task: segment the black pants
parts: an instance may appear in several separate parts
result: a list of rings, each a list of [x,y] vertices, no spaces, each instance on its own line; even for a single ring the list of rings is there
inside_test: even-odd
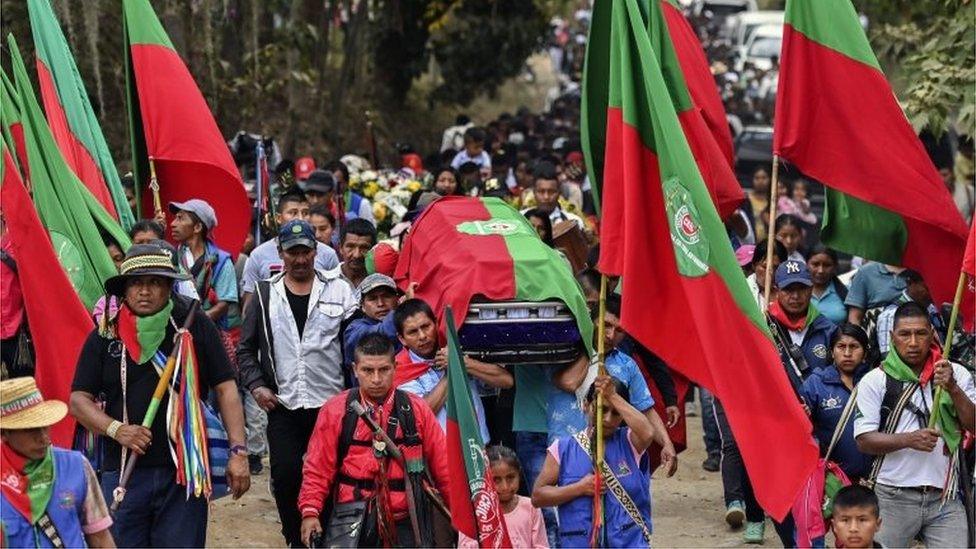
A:
[[[279,405],[268,413],[267,435],[272,491],[282,526],[282,533],[289,547],[303,547],[300,534],[301,516],[297,506],[297,502],[302,482],[303,459],[320,409],[303,409],[289,410]]]
[[[713,408],[715,419],[719,429],[721,440],[721,470],[725,501],[726,505],[736,500],[744,502],[745,506],[746,520],[750,522],[764,522],[765,514],[757,501],[740,452],[734,438],[722,405],[717,399],[713,399],[714,404]],[[790,513],[781,524],[773,521],[778,536],[785,547],[795,547],[794,522]]]

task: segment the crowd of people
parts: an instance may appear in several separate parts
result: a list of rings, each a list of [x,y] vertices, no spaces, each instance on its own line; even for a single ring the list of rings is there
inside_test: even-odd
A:
[[[92,312],[96,325],[80,353],[68,405],[43,399],[32,379],[29,343],[16,283],[16,259],[3,252],[3,361],[7,378],[2,383],[3,535],[8,546],[204,546],[209,502],[179,485],[168,412],[144,426],[139,422],[154,406],[166,411],[169,394],[154,398],[162,362],[174,352],[176,334],[192,333],[199,392],[226,432],[225,490],[239,498],[267,465],[284,543],[290,546],[477,546],[449,528],[450,478],[445,447],[448,352],[439,333],[439,312],[417,296],[415,282],[394,279],[399,254],[417,216],[444,196],[498,197],[523,214],[545,244],[560,251],[605,338],[605,374],[583,345],[576,359],[557,365],[506,365],[464,356],[478,427],[511,541],[518,547],[649,546],[653,540],[651,474],[674,475],[679,457],[672,438],[685,410],[668,366],[621,328],[621,295],[610,293],[600,318],[599,225],[579,139],[579,31],[555,23],[550,56],[565,76],[546,113],[521,109],[478,126],[466,115],[444,131],[440,149],[422,157],[411,145],[400,145],[396,168],[423,182],[398,224],[381,232],[370,200],[349,184],[360,173],[371,168],[364,155],[282,160],[274,167],[269,213],[256,204],[252,229],[236,259],[211,238],[222,213],[200,198],[173,203],[131,227],[131,248],[110,250],[120,273],[105,282],[105,297]],[[802,179],[780,187],[775,219],[769,219],[769,167],[760,167],[729,227],[729,239],[758,306],[765,312],[788,378],[811,421],[811,433],[843,486],[825,508],[837,547],[910,546],[919,538],[928,548],[971,545],[972,431],[974,423],[973,337],[950,323],[917,271],[843,256],[817,242],[817,219],[807,184]],[[757,501],[747,472],[721,402],[699,388],[707,471],[720,473],[729,528],[742,528],[746,544],[765,541],[766,514]],[[771,121],[775,78],[774,70],[737,75],[715,70],[732,124]],[[48,429],[69,412],[98,443],[85,459],[50,444]],[[947,179],[964,215],[972,217],[972,150],[962,146]],[[825,546],[824,536],[806,537],[810,517],[797,508],[774,528],[783,546]],[[600,472],[594,471],[590,450],[600,420],[606,458]],[[602,492],[604,528],[594,532],[594,490]],[[243,179],[256,199],[253,164],[241,164]],[[939,345],[952,333],[958,342],[951,357],[942,356]],[[697,21],[707,50],[715,21]],[[586,25],[586,13],[577,13],[572,25]],[[772,232],[775,242],[769,258],[765,238]],[[111,516],[105,501],[122,502]],[[121,472],[137,458],[130,478]]]

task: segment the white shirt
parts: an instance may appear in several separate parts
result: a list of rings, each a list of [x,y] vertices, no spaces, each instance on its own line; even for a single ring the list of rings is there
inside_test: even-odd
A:
[[[468,162],[472,162],[480,168],[491,168],[491,160],[489,154],[483,150],[479,155],[472,157],[468,154],[466,150],[462,149],[459,153],[456,154],[451,163],[451,167],[457,171],[462,165]]]
[[[949,457],[943,454],[944,441],[940,436],[933,451],[927,453],[908,448],[887,454],[876,481],[885,485],[903,487],[930,486],[939,488],[944,485],[949,464]],[[854,436],[882,430],[883,426],[879,425],[880,410],[886,387],[886,375],[881,368],[875,368],[866,374],[859,383],[854,421]],[[976,388],[972,375],[961,366],[953,363],[953,375],[957,384],[971,401],[976,401]],[[921,410],[932,410],[933,384],[928,382],[925,387],[921,387],[914,392],[911,402]],[[894,433],[908,433],[920,429],[919,418],[907,408],[900,417]]]
[[[340,329],[342,321],[350,316],[357,308],[353,290],[347,282],[339,277],[339,270],[325,272],[317,270],[309,298],[308,315],[301,338],[298,332],[296,322],[287,298],[283,273],[272,278],[268,312],[273,338],[275,376],[278,387],[277,399],[288,410],[303,408],[317,408],[344,389]]]

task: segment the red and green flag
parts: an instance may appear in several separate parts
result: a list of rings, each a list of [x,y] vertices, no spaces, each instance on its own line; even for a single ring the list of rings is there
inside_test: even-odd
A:
[[[733,171],[734,159],[732,139],[725,112],[704,52],[696,35],[678,8],[668,0],[639,0],[638,8],[664,78],[666,90],[677,111],[681,127],[712,198],[722,218],[730,216],[745,198]],[[581,139],[598,206],[603,200],[601,188],[605,183],[605,155],[611,48],[608,19],[610,12],[608,2],[594,4],[585,60],[583,86]]]
[[[48,0],[28,0],[28,9],[37,58],[37,71],[41,96],[51,131],[68,165],[104,208],[126,229],[132,226],[134,219],[108,147],[89,100],[88,95],[64,35]]]
[[[169,201],[183,201],[193,198],[205,200],[218,212],[218,225],[210,236],[218,246],[236,257],[248,233],[252,211],[240,174],[210,110],[187,67],[174,48],[148,0],[123,0],[124,38],[126,50],[126,82],[133,160],[133,173],[142,196],[141,205],[143,212],[152,212],[153,204],[151,193],[147,191],[150,174],[148,160],[153,158],[163,209]]]
[[[104,293],[103,284],[106,279],[117,274],[117,269],[106,247],[106,242],[114,242],[124,251],[130,244],[127,234],[94,197],[69,167],[59,149],[38,103],[15,40],[11,34],[8,39],[11,55],[14,80],[22,111],[27,163],[30,167],[30,183],[37,212],[49,235],[62,265],[85,306],[90,310]]]
[[[476,295],[494,301],[562,301],[574,316],[583,342],[592,353],[593,326],[584,297],[566,261],[554,250],[541,241],[531,224],[516,210],[499,198],[443,197],[430,204],[415,221],[400,253],[394,277],[404,290],[411,283],[417,283],[416,296],[426,301],[439,316],[440,326],[444,327],[444,311],[448,305],[456,311],[468,311],[469,304]]]
[[[65,272],[59,264],[59,258],[37,214],[9,149],[4,143],[1,147],[0,173],[0,201],[11,245],[11,252],[17,264],[18,279],[22,289],[27,321],[35,337],[33,341],[35,352],[35,379],[44,398],[69,402],[72,382],[78,357],[83,345],[94,325]],[[75,424],[73,416],[69,415],[52,427],[51,436],[53,444],[66,448],[71,446]]]
[[[16,164],[24,175],[25,180],[29,181],[29,167],[27,163],[27,158],[23,124],[21,115],[22,107],[15,87],[8,77],[5,72],[0,72],[0,121],[0,134],[11,151]]]
[[[478,541],[480,548],[512,548],[507,530],[503,510],[499,501],[474,408],[468,375],[459,343],[451,308],[445,310],[447,329],[448,367],[447,372],[448,385],[446,398],[447,426],[446,444],[449,468],[453,473],[450,479],[449,496],[453,526],[460,532]]]
[[[788,512],[804,482],[817,465],[818,450],[812,441],[810,424],[794,394],[761,313],[734,256],[722,222],[687,141],[639,0],[617,0],[595,3],[594,23],[610,27],[591,30],[609,36],[608,97],[600,272],[622,276],[622,326],[675,370],[714,393],[723,404],[759,501],[768,513],[780,519]],[[776,445],[769,445],[770,436],[776,437]],[[595,14],[607,10],[599,20]]]
[[[880,262],[912,268],[922,273],[936,301],[952,301],[967,234],[965,223],[924,148],[899,105],[866,38],[853,5],[847,0],[787,1],[775,116],[774,153],[797,167],[801,172],[823,183],[827,189],[821,241],[836,249]],[[969,302],[963,312],[971,319],[975,304]]]

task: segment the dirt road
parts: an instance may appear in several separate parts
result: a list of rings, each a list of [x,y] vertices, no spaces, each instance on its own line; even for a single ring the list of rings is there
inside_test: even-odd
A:
[[[731,531],[722,520],[724,511],[720,474],[706,472],[700,467],[704,456],[700,419],[692,416],[689,420],[690,448],[680,455],[678,473],[672,478],[653,478],[653,545],[658,548],[671,547],[741,547],[741,531]],[[283,545],[276,510],[268,489],[268,468],[263,473],[252,478],[252,489],[238,502],[225,498],[215,503],[211,516],[208,545],[215,547],[275,547]],[[771,525],[767,522],[765,547],[781,547]]]

